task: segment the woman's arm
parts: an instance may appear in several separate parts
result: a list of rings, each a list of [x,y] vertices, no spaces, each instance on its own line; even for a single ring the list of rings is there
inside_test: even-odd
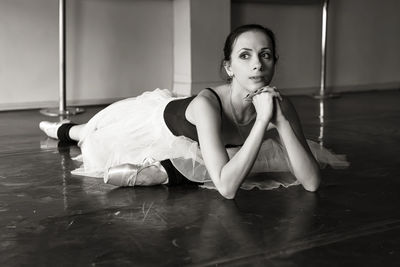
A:
[[[240,150],[239,150],[230,161],[222,140],[220,112],[217,105],[210,102],[210,100],[203,96],[199,96],[193,101],[194,118],[197,130],[203,158],[208,171],[218,191],[226,198],[233,199],[244,178],[248,175],[255,161],[262,143],[265,131],[272,117],[274,93],[267,92],[254,97],[253,102],[257,111],[257,118],[251,131]]]
[[[291,163],[293,174],[307,191],[316,191],[320,183],[320,172],[318,164],[313,155],[308,145],[304,136],[298,116],[294,107],[287,97],[280,102],[275,100],[276,114],[273,122],[287,151],[290,163]]]

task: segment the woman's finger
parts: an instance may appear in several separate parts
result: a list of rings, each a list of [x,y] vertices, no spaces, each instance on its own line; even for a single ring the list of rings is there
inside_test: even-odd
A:
[[[278,97],[281,102],[283,100],[281,95],[278,89],[274,86],[275,87],[272,87],[275,92],[277,92],[279,97]]]
[[[244,99],[246,101],[252,101],[254,96],[264,93],[268,93],[275,97],[279,97],[277,93],[272,91],[263,91],[261,92],[248,94]]]
[[[281,101],[282,101],[282,98],[279,92],[272,89],[266,89],[261,92],[257,94],[264,93],[269,93],[273,95],[273,96],[277,98]]]
[[[277,97],[281,102],[282,100],[282,98],[279,92],[276,88],[277,87],[273,87],[265,86],[267,87],[263,87],[247,95],[246,96],[244,99],[246,101],[252,101],[252,98],[256,95],[267,92],[271,93],[274,97]]]
[[[261,89],[263,90],[260,92],[275,92],[276,94],[275,96],[281,101],[283,100],[280,94],[280,93],[275,86],[271,87],[267,86],[269,87],[265,87]]]
[[[278,93],[277,93],[273,91],[264,91],[266,92],[259,93],[253,96],[250,101],[253,101],[255,96],[256,98],[257,96],[266,94],[270,95],[270,97],[274,98],[279,99],[279,97]]]

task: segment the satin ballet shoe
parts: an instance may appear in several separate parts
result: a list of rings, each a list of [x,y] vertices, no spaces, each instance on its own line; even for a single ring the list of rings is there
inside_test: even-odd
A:
[[[155,161],[157,162],[152,162],[151,164],[144,166],[138,171],[136,179],[135,185],[140,186],[148,186],[164,184],[168,183],[168,175],[166,171],[159,161]]]
[[[124,164],[112,167],[109,168],[105,173],[104,178],[104,182],[107,184],[126,187],[127,186],[146,186],[162,184],[168,182],[168,177],[166,172],[159,162],[152,159],[146,159],[143,164]]]
[[[138,172],[141,166],[142,165],[130,164],[124,164],[112,167],[111,167],[105,172],[104,179],[104,183],[119,186],[125,187],[126,186],[134,186],[136,181],[137,176],[137,172]]]
[[[67,123],[69,123],[72,121],[66,119],[59,122],[55,122],[43,121],[39,123],[39,127],[47,136],[52,138],[54,139],[58,139],[57,134],[57,132],[60,126]]]

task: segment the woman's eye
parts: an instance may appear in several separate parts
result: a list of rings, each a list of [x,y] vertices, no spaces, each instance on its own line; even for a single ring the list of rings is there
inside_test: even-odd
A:
[[[263,53],[261,56],[265,59],[270,59],[271,57],[272,56],[268,53]]]
[[[249,54],[245,53],[242,54],[241,53],[239,57],[242,59],[247,59],[251,56]]]

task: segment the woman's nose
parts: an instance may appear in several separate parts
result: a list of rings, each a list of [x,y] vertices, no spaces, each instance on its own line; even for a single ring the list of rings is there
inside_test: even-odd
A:
[[[263,68],[261,60],[260,61],[259,57],[253,57],[255,58],[253,64],[253,70],[258,70],[256,69],[262,70],[262,66]]]

